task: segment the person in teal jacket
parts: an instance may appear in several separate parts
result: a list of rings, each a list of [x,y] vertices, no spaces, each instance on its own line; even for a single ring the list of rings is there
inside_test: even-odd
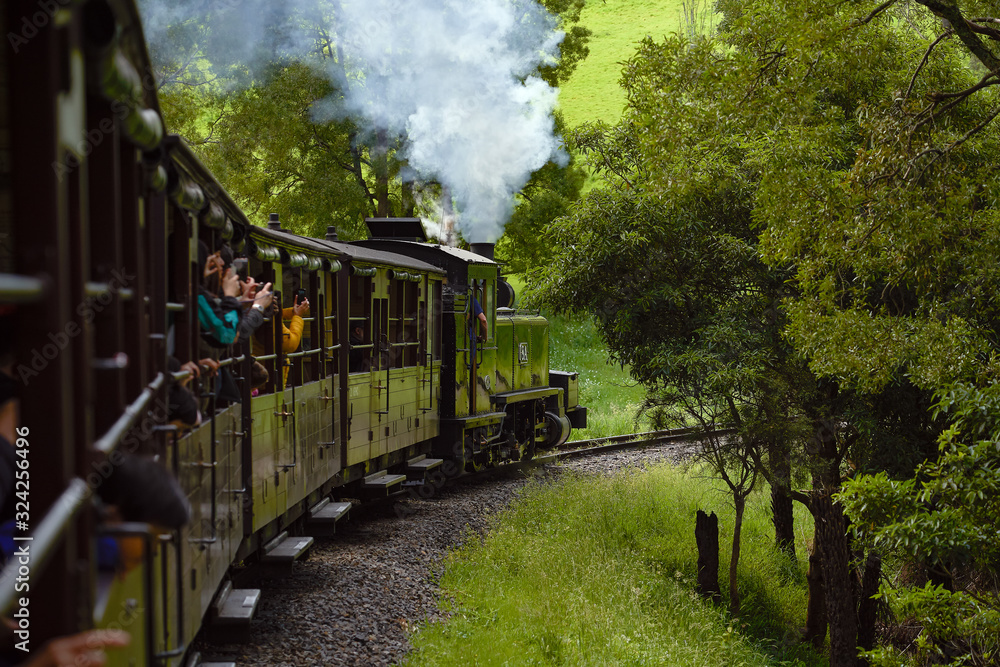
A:
[[[210,343],[217,343],[217,346],[228,346],[235,342],[240,320],[240,305],[238,298],[241,292],[238,277],[231,267],[227,269],[219,253],[209,255],[207,245],[199,241],[199,260],[203,269],[202,284],[198,298],[198,317],[202,332],[210,338]],[[221,288],[222,296],[216,296]]]

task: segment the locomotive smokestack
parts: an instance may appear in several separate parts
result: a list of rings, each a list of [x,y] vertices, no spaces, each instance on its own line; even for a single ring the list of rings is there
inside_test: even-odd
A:
[[[471,252],[478,254],[492,261],[494,260],[494,248],[495,244],[491,243],[470,243],[470,248]]]
[[[330,241],[337,241],[338,239],[337,231],[335,226],[328,226],[326,231],[325,240]]]
[[[278,213],[271,213],[267,225],[269,229],[276,230],[281,230],[281,225]]]

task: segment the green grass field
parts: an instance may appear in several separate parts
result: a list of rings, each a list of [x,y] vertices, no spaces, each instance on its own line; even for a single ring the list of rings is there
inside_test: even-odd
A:
[[[592,321],[584,316],[570,318],[559,316],[548,316],[550,321],[550,367],[555,370],[580,372],[580,404],[588,407],[588,429],[574,430],[571,439],[587,439],[634,432],[648,429],[645,420],[635,418],[645,393],[644,389],[632,380],[627,369],[610,362],[606,349]]]
[[[659,39],[678,30],[682,23],[682,14],[685,0],[589,0],[581,16],[581,24],[592,30],[589,56],[580,64],[570,80],[560,89],[560,107],[571,127],[587,121],[602,120],[611,124],[618,120],[624,107],[625,97],[619,85],[621,64],[633,55],[637,42],[647,35]]]
[[[823,658],[798,642],[798,629],[803,626],[806,590],[804,559],[792,560],[774,549],[766,488],[753,496],[747,508],[739,581],[745,614],[738,619],[694,594],[697,554],[693,536],[696,510],[713,511],[719,516],[721,551],[720,582],[726,591],[733,511],[717,483],[698,473],[663,465],[645,471],[606,478],[567,475],[555,482],[532,482],[517,503],[498,516],[485,538],[471,536],[465,547],[451,557],[442,581],[452,616],[447,622],[428,625],[411,638],[416,650],[405,664],[413,666],[538,665],[592,666],[823,665]],[[812,529],[807,515],[800,511],[797,520],[799,555]]]

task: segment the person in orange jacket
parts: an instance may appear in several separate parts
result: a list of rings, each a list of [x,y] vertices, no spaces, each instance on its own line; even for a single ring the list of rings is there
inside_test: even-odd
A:
[[[282,320],[283,335],[282,352],[288,354],[297,351],[300,345],[304,324],[303,317],[308,316],[310,311],[308,298],[304,298],[300,301],[296,295],[295,303],[292,307],[279,310],[279,305],[276,300],[272,305],[274,311],[271,318],[271,324],[262,326],[258,329],[253,341],[253,356],[261,356],[266,352],[262,341],[273,335],[273,322],[280,316],[284,320],[290,320],[287,327]],[[287,376],[290,364],[286,357],[283,372],[283,387],[287,380]]]

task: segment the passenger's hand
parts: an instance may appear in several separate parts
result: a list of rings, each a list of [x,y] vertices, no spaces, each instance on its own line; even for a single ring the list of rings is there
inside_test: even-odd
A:
[[[193,361],[188,361],[180,367],[180,371],[189,371],[190,375],[186,378],[180,381],[181,386],[186,386],[192,379],[200,376],[200,371],[199,364]]]
[[[262,287],[258,292],[255,298],[255,304],[259,304],[262,308],[267,309],[271,306],[273,299],[272,283],[269,282]]]
[[[220,367],[219,363],[215,360],[211,358],[200,359],[199,363],[204,370],[205,368],[206,376],[211,377],[217,372]]]
[[[208,257],[203,272],[204,277],[206,278],[215,273],[221,273],[224,266],[224,261],[218,252],[216,252]]]
[[[225,296],[238,297],[241,295],[241,287],[239,277],[231,266],[230,269],[226,271],[222,282],[223,292]]]
[[[300,317],[304,317],[308,315],[310,311],[309,306],[309,302],[307,298],[304,298],[301,302],[297,302],[293,307],[294,314]]]
[[[128,645],[131,638],[128,632],[120,630],[102,629],[104,630],[89,630],[77,634],[55,639],[46,644],[39,654],[26,663],[24,667],[99,667],[105,664],[106,658],[103,648],[120,648]]]

